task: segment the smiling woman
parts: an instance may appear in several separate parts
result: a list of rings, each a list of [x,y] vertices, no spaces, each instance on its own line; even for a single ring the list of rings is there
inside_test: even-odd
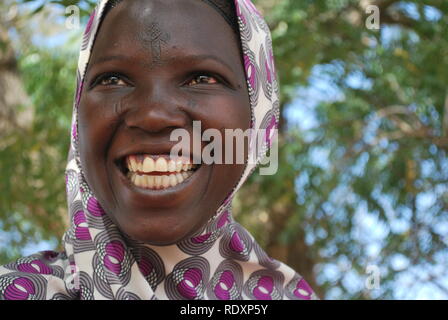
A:
[[[79,110],[79,123],[83,123],[83,130],[78,131],[81,163],[88,184],[95,192],[96,197],[115,224],[131,237],[144,242],[159,245],[174,244],[191,236],[210,219],[243,173],[244,165],[204,165],[194,170],[187,165],[192,164],[192,157],[182,159],[186,168],[178,168],[169,172],[166,159],[175,143],[170,141],[170,133],[177,128],[183,128],[193,134],[193,121],[200,121],[203,128],[247,129],[250,124],[250,106],[240,51],[234,32],[212,7],[197,0],[184,1],[121,1],[102,21],[85,74],[86,87],[81,94]],[[145,172],[140,171],[129,180],[124,169],[131,158],[145,165]]]
[[[90,19],[84,35],[78,68],[78,84],[73,113],[72,141],[66,173],[67,191],[71,224],[64,236],[65,252],[41,252],[0,267],[0,299],[308,299],[316,297],[304,279],[283,263],[269,258],[245,229],[232,219],[231,202],[236,192],[255,168],[253,163],[216,164],[195,163],[199,155],[193,151],[174,158],[170,153],[176,143],[169,138],[175,129],[186,130],[203,151],[208,142],[195,141],[194,122],[199,121],[203,130],[216,129],[224,134],[224,130],[274,129],[278,122],[278,92],[269,29],[260,14],[249,0],[135,0],[100,1]],[[268,134],[263,149],[257,156],[260,160],[269,148],[272,135]],[[244,158],[247,159],[253,145],[250,141],[244,145]]]

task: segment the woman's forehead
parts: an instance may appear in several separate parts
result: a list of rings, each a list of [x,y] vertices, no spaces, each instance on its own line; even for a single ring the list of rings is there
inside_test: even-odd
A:
[[[128,51],[145,49],[151,50],[152,60],[163,59],[164,47],[177,48],[177,52],[184,50],[191,53],[215,55],[230,64],[241,63],[238,40],[235,34],[224,18],[208,5],[198,0],[138,0],[128,1],[124,0],[109,12],[102,24],[92,54],[94,56],[103,54],[105,50],[118,52],[124,49]]]
[[[179,33],[183,36],[190,35],[189,38],[198,38],[201,36],[210,36],[214,38],[218,38],[232,34],[232,29],[224,18],[214,9],[203,1],[197,0],[134,0],[132,1],[124,0],[108,14],[107,20],[113,19],[113,25],[120,24],[120,29],[125,25],[129,26],[128,31],[137,31],[141,33],[149,33],[149,35],[154,36],[153,29],[154,22],[168,31]]]

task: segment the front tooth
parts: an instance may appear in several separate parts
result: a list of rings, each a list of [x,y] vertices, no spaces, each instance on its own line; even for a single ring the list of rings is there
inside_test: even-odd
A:
[[[162,177],[160,176],[155,176],[154,181],[155,181],[154,183],[154,187],[156,188],[160,188],[162,183]]]
[[[176,170],[176,165],[175,161],[171,160],[168,163],[168,171],[171,172],[175,172]]]
[[[176,176],[175,174],[171,174],[169,177],[169,181],[171,186],[174,187],[176,184],[177,186],[177,181]]]
[[[155,183],[154,178],[155,177],[150,175],[148,176],[147,177],[147,184],[148,188],[152,188],[150,189],[154,188]]]
[[[146,157],[143,163],[143,172],[148,173],[154,171],[155,166],[154,161],[152,158],[148,157]]]
[[[136,162],[136,171],[142,172],[143,170],[143,163],[141,162]]]
[[[168,165],[165,159],[161,157],[160,158],[159,157],[155,163],[155,170],[161,172],[167,172],[168,170]]]
[[[182,168],[183,164],[181,159],[177,159],[176,162],[176,170],[174,171],[179,172],[183,169]]]
[[[142,181],[142,187],[147,188],[148,186],[147,177],[148,176],[144,175],[141,177],[143,178]]]
[[[131,180],[135,185],[136,183],[137,174],[133,173],[131,177]]]
[[[176,176],[177,181],[178,183],[182,183],[184,179],[181,173],[177,173]]]
[[[169,187],[170,185],[170,180],[169,176],[165,175],[163,176],[162,177],[162,187],[165,188]]]
[[[143,183],[143,177],[139,175],[136,175],[135,184],[137,186],[141,187]]]

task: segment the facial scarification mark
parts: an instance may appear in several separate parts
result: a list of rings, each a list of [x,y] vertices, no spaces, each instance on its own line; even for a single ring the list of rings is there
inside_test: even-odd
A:
[[[114,110],[117,115],[119,115],[121,112],[122,107],[121,102],[122,102],[121,100],[115,103],[114,104]]]
[[[152,67],[157,66],[161,64],[162,60],[162,46],[167,44],[170,39],[170,35],[166,32],[162,31],[158,22],[154,22],[148,27],[148,31],[145,35],[145,43],[149,42],[149,46],[151,50],[152,58]]]
[[[187,103],[188,107],[192,108],[196,108],[197,106],[197,102],[195,100],[191,99],[189,99]]]

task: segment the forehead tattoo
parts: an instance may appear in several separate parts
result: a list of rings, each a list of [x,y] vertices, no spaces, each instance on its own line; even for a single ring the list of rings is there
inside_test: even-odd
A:
[[[161,64],[162,60],[162,47],[168,43],[170,39],[170,34],[162,30],[158,22],[152,22],[146,29],[144,33],[138,35],[147,48],[151,49],[152,63],[152,67],[154,67]]]

